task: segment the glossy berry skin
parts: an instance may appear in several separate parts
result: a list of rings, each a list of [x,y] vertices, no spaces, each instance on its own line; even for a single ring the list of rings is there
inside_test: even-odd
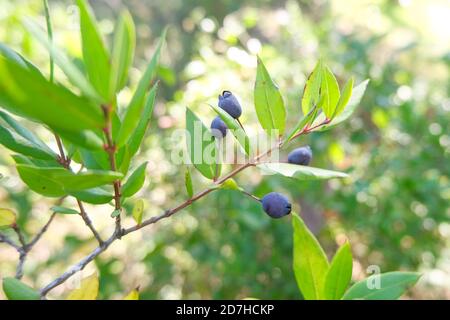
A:
[[[235,96],[229,91],[223,91],[222,95],[219,95],[219,99],[218,106],[222,109],[226,111],[229,115],[236,119],[240,117],[242,113],[242,109],[240,104]]]
[[[291,212],[291,204],[288,199],[288,198],[281,194],[276,192],[272,192],[265,195],[261,200],[262,205],[263,209],[270,217],[275,218],[280,218],[287,215]]]
[[[224,137],[226,136],[228,127],[220,117],[221,116],[216,116],[211,123],[211,126],[210,126],[212,133],[213,136],[219,139]]]
[[[289,153],[288,158],[288,162],[292,164],[304,165],[308,165],[310,162],[312,158],[312,151],[310,147],[309,146],[305,146],[296,149]]]

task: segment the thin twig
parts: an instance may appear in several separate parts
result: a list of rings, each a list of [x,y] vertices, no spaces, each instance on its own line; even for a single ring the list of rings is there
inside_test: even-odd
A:
[[[40,239],[43,235],[48,229],[54,218],[56,214],[57,213],[53,212],[48,221],[29,243],[28,243],[26,247],[27,251],[31,250],[31,249]]]
[[[22,247],[24,247],[26,246],[26,242],[22,232],[17,224],[13,224],[12,227],[13,231],[14,230],[18,237],[20,243]]]
[[[80,210],[80,215],[85,223],[92,232],[94,236],[97,240],[98,241],[100,246],[102,246],[104,243],[103,239],[101,237],[93,225],[92,222],[87,213],[85,210],[83,203],[78,199],[76,199],[78,205]]]
[[[20,246],[15,243],[9,238],[5,235],[0,233],[0,242],[4,243],[9,245],[17,250],[21,249],[20,248]]]
[[[16,273],[15,278],[17,279],[21,279],[23,276],[23,271],[24,265],[27,255],[28,252],[22,248],[21,248],[18,250],[19,254],[19,262],[16,269]]]
[[[261,199],[250,193],[242,189],[240,191],[244,194],[248,196],[254,200],[258,202],[261,202]]]
[[[103,243],[103,245],[96,248],[88,255],[81,260],[75,265],[73,266],[67,271],[40,290],[41,297],[45,297],[45,296],[49,291],[63,283],[73,275],[78,272],[84,269],[84,267],[88,264],[109,247],[117,238],[115,232],[110,238]]]
[[[165,211],[161,214],[150,218],[138,224],[123,230],[119,233],[115,231],[108,240],[107,240],[100,246],[96,248],[88,255],[81,260],[67,271],[40,290],[41,297],[44,298],[49,291],[65,282],[68,279],[76,273],[82,270],[93,260],[108,248],[113,242],[121,237],[141,229],[149,225],[154,224],[161,220],[171,216],[217,189],[218,188],[207,188],[173,208]],[[263,158],[270,155],[274,151],[282,147],[285,142],[280,140],[275,146],[263,153],[257,156],[252,160],[240,166],[213,183],[218,186],[247,168],[255,165]],[[301,134],[305,134],[308,132],[302,132]],[[318,125],[320,126],[327,123],[325,123]]]

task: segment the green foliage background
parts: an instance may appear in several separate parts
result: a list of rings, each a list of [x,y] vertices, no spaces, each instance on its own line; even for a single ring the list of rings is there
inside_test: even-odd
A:
[[[124,5],[130,10],[137,26],[137,58],[131,74],[133,87],[154,49],[155,41],[165,26],[170,25],[159,74],[162,82],[151,126],[140,155],[142,160],[148,160],[148,181],[140,196],[147,200],[147,217],[186,199],[183,189],[185,168],[173,165],[170,159],[171,134],[184,126],[184,111],[187,104],[206,120],[216,115],[204,102],[213,101],[222,90],[230,90],[242,98],[244,110],[241,120],[250,131],[260,130],[252,103],[256,61],[253,54],[260,53],[285,97],[288,114],[300,114],[300,99],[305,79],[319,56],[324,57],[341,83],[354,74],[356,84],[369,77],[371,82],[357,112],[349,122],[328,132],[309,135],[301,144],[310,144],[314,152],[313,166],[350,172],[352,178],[346,181],[310,182],[301,183],[281,178],[264,179],[254,168],[242,173],[237,180],[257,197],[275,189],[289,194],[306,222],[330,254],[348,236],[355,260],[354,280],[364,277],[368,266],[377,264],[383,272],[399,269],[424,272],[424,276],[411,295],[416,298],[450,298],[450,214],[449,153],[450,67],[449,6],[444,0],[394,1],[381,0],[365,1],[240,1],[119,0],[115,1],[91,1],[103,32],[112,37],[113,22]],[[142,299],[205,298],[300,298],[292,270],[292,235],[290,219],[270,220],[256,203],[236,192],[223,190],[208,196],[174,217],[122,240],[95,262],[100,274],[100,298],[119,298],[133,287],[140,285]],[[40,287],[96,246],[79,218],[61,215],[28,260],[25,271],[28,283]],[[27,232],[33,233],[47,220],[51,204],[27,189],[18,179],[10,158],[3,148],[0,153],[0,191],[1,207],[15,208],[20,214],[19,222]],[[42,68],[48,68],[48,55],[25,31],[20,22],[23,16],[35,17],[44,25],[42,1],[0,0],[0,40],[21,52]],[[81,54],[78,36],[76,9],[71,0],[50,1],[56,42],[77,57]],[[16,258],[14,252],[2,246],[0,250],[0,277],[13,274]],[[111,224],[110,210],[90,211],[91,216],[101,230]],[[206,182],[199,175],[193,174],[194,187]],[[49,295],[62,296],[70,283]],[[35,129],[44,139],[51,140],[42,129]],[[132,90],[125,90],[121,99],[127,100]],[[288,117],[291,128],[298,118]]]

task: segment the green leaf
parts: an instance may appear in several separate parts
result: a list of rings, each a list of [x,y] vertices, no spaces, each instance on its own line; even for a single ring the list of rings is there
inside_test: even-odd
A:
[[[42,140],[29,130],[28,129],[24,127],[12,117],[6,113],[2,111],[0,111],[0,118],[4,120],[15,132],[32,143],[44,149],[48,152],[53,153],[53,152]]]
[[[100,170],[109,170],[110,166],[109,157],[104,151],[92,152],[85,149],[80,148],[79,151],[82,161],[82,162],[87,169]]]
[[[44,195],[50,193],[49,196],[61,196],[70,191],[79,191],[92,188],[111,183],[124,177],[121,173],[112,171],[92,170],[88,170],[84,172],[76,174],[63,168],[45,168],[28,165],[18,164],[17,169],[23,181],[34,191]]]
[[[152,88],[149,93],[145,104],[144,109],[140,117],[139,123],[127,143],[129,150],[130,156],[133,157],[137,152],[142,142],[147,128],[149,124],[151,119],[157,92],[158,86],[158,82],[156,82]]]
[[[32,165],[40,167],[57,167],[60,165],[56,160],[56,158],[50,161],[37,159],[24,156],[25,155],[17,154],[13,154],[15,155],[11,155],[11,156],[17,164],[21,164]]]
[[[305,126],[315,120],[313,119],[316,115],[316,112],[314,112],[318,109],[315,107],[312,109],[311,109],[309,113],[300,120],[288,136],[285,140],[285,142],[288,142],[293,139],[295,135],[305,128]]]
[[[92,204],[102,204],[109,203],[113,198],[112,192],[109,192],[100,188],[93,188],[91,189],[74,192],[73,191],[69,192],[69,194],[84,202],[86,202]]]
[[[329,268],[329,264],[326,256],[322,248],[317,240],[297,213],[293,213],[292,220],[294,232],[293,237],[294,241],[293,264],[294,272],[298,286],[305,300],[316,300],[324,298],[323,290],[324,288],[325,278]]]
[[[343,112],[344,109],[347,105],[352,95],[353,84],[354,82],[353,77],[347,81],[342,91],[342,95],[341,95],[337,106],[333,116],[332,118],[334,118]]]
[[[327,125],[320,127],[317,131],[324,131],[329,129],[348,119],[352,115],[356,108],[359,104],[363,96],[367,86],[369,82],[369,79],[367,79],[354,88],[353,88],[351,97],[347,105],[341,113],[337,116]],[[323,122],[325,117],[321,114],[316,120],[314,124]]]
[[[322,76],[321,91],[321,95],[323,95],[323,101],[322,105],[323,111],[325,115],[328,119],[331,119],[336,109],[337,104],[339,100],[340,96],[339,86],[336,79],[334,75],[331,71],[328,66],[323,66]]]
[[[352,255],[350,246],[347,241],[343,246],[341,246],[335,255],[331,263],[330,268],[326,276],[324,288],[324,295],[325,299],[333,300],[337,300],[341,299],[347,289],[352,277]]]
[[[39,168],[28,165],[17,165],[17,170],[22,181],[32,190],[42,195],[49,197],[60,197],[66,195],[66,193],[61,183],[57,182],[47,176],[44,168]]]
[[[104,154],[104,146],[103,141],[100,136],[93,131],[87,130],[81,130],[77,132],[73,132],[59,129],[54,130],[64,139],[71,142],[73,145],[89,150],[93,151],[97,151],[101,150]]]
[[[53,213],[68,214],[78,214],[80,213],[76,210],[60,206],[53,206],[52,208],[51,206],[51,211],[55,212]]]
[[[398,272],[390,272],[376,275],[372,275],[365,279],[354,284],[344,295],[343,299],[348,300],[360,299],[371,300],[394,300],[399,298],[407,289],[415,284],[421,276],[419,273],[409,272]],[[380,284],[379,288],[375,288],[377,284]]]
[[[142,113],[146,92],[155,74],[159,60],[161,49],[165,39],[166,30],[164,30],[152,58],[139,82],[136,90],[127,108],[117,139],[117,146],[121,147],[127,142],[138,123]]]
[[[110,83],[110,96],[112,96],[121,89],[126,83],[128,75],[128,71],[132,63],[135,47],[135,26],[132,17],[128,11],[124,11],[121,15],[114,37],[114,45],[112,53],[112,67]]]
[[[137,168],[135,170],[130,176],[122,188],[122,196],[125,198],[130,197],[140,190],[142,187],[145,181],[145,172],[148,162],[145,162],[142,164]]]
[[[189,169],[187,168],[186,167],[185,176],[185,185],[187,193],[190,199],[191,198],[192,198],[194,193],[193,191],[193,187],[191,174]]]
[[[199,172],[208,179],[213,179],[216,172],[216,153],[217,151],[214,138],[210,132],[196,115],[188,108],[186,108],[186,125],[187,135],[186,139],[188,152],[192,163]],[[220,165],[218,171],[220,172]]]
[[[128,145],[124,145],[120,150],[120,157],[118,152],[116,157],[121,158],[117,161],[117,164],[119,168],[119,171],[125,176],[128,172],[131,162],[131,154],[130,154]]]
[[[88,76],[90,81],[104,99],[109,100],[110,69],[109,54],[99,31],[95,17],[86,0],[77,0],[80,17],[80,26],[82,45],[83,58]]]
[[[19,280],[11,277],[4,277],[3,280],[3,290],[6,296],[10,300],[40,300],[40,293],[35,290],[29,286],[25,284]]]
[[[5,128],[0,125],[0,144],[13,151],[32,157],[39,159],[50,160],[55,159],[56,155],[55,154],[32,143],[22,137],[9,129]]]
[[[46,171],[49,176],[56,181],[61,183],[66,190],[71,191],[77,191],[94,188],[103,185],[112,183],[117,180],[120,180],[123,176],[121,173],[112,171],[100,170],[89,170],[76,174],[73,173],[67,170],[59,170],[59,168],[50,168],[46,169],[38,168],[38,170]]]
[[[21,55],[4,44],[0,42],[0,54],[2,55],[6,58],[15,62],[21,66],[35,72],[39,74],[41,74],[41,73],[37,67],[32,63]]]
[[[313,167],[294,164],[284,163],[263,163],[256,166],[267,174],[278,174],[299,180],[316,180],[336,178],[344,178],[349,176],[345,173],[336,171],[332,171]]]
[[[138,199],[135,204],[133,208],[132,215],[137,224],[140,225],[142,221],[143,217],[144,205],[144,200],[142,199]]]
[[[230,130],[246,154],[250,156],[251,150],[250,141],[247,135],[236,120],[230,116],[227,112],[217,106],[208,104],[216,113],[217,113],[227,126]]]
[[[322,80],[322,62],[320,59],[311,73],[308,78],[305,84],[302,100],[302,110],[305,117],[310,111],[312,109],[318,105],[320,98],[320,88]]]
[[[59,49],[50,41],[45,33],[35,22],[29,21],[24,21],[23,23],[28,31],[43,45],[48,49],[55,62],[61,69],[71,82],[87,97],[99,104],[103,103],[104,99],[100,96],[96,90],[86,78],[82,72],[67,56],[63,51]],[[64,104],[59,107],[63,109],[62,107]]]
[[[9,209],[0,208],[0,229],[2,228],[9,227],[15,223],[16,221],[16,213]]]
[[[74,132],[86,129],[102,128],[104,119],[99,107],[92,104],[87,100],[77,96],[65,88],[52,83],[47,80],[38,74],[30,71],[21,67],[14,62],[0,57],[0,76],[9,81],[0,81],[0,104],[9,111],[18,115],[42,122],[53,128]]]
[[[286,118],[286,113],[283,99],[277,85],[274,83],[267,70],[260,58],[258,56],[258,62],[256,79],[254,91],[254,103],[258,119],[264,129],[271,135],[271,130],[278,130],[279,136],[284,135]]]

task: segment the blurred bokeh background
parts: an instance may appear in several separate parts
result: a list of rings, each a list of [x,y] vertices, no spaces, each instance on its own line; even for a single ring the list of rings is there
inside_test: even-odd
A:
[[[122,92],[119,101],[127,101],[164,27],[170,26],[158,74],[162,84],[152,122],[136,165],[148,159],[147,182],[139,197],[147,200],[146,217],[151,216],[184,200],[184,167],[175,165],[170,160],[171,136],[175,129],[184,128],[184,106],[189,106],[207,122],[215,116],[203,102],[213,101],[222,90],[231,90],[241,98],[244,107],[243,122],[250,132],[261,130],[252,106],[256,61],[256,54],[260,54],[280,87],[287,103],[289,126],[293,126],[301,114],[300,101],[305,79],[319,57],[323,57],[342,83],[353,74],[357,84],[367,78],[372,79],[360,106],[350,121],[330,131],[312,134],[288,147],[310,144],[314,153],[313,166],[345,171],[351,174],[351,179],[301,183],[283,178],[261,176],[255,169],[247,170],[237,178],[240,184],[257,196],[276,190],[287,194],[330,255],[349,237],[355,259],[354,280],[365,277],[367,266],[378,265],[382,272],[397,270],[420,271],[425,275],[410,293],[411,298],[450,299],[450,184],[449,179],[450,123],[450,3],[445,0],[414,0],[270,1],[96,0],[91,2],[104,34],[110,42],[118,13],[125,7],[130,11],[137,26],[137,51],[129,87]],[[84,271],[85,276],[96,269],[101,277],[101,298],[121,298],[124,293],[139,285],[143,299],[214,298],[230,299],[249,297],[272,299],[301,299],[292,270],[292,235],[290,219],[270,220],[256,203],[236,191],[217,191],[169,219],[117,242]],[[38,287],[43,286],[97,246],[78,216],[57,216],[49,231],[32,252],[25,266],[25,282]],[[48,219],[53,202],[29,191],[18,178],[8,151],[1,146],[0,156],[0,206],[17,210],[20,224],[30,236]],[[47,72],[49,64],[47,52],[24,31],[22,19],[29,16],[45,25],[42,2],[38,0],[0,0],[0,40],[22,53]],[[50,1],[56,42],[75,57],[81,55],[76,5],[70,0]],[[18,253],[0,243],[0,277],[14,274]],[[108,206],[88,208],[91,217],[103,234],[109,234],[113,228]],[[52,291],[50,297],[64,297],[71,282]],[[54,142],[45,130],[34,125],[36,132],[53,146]],[[194,172],[194,186],[198,190],[208,183]]]

